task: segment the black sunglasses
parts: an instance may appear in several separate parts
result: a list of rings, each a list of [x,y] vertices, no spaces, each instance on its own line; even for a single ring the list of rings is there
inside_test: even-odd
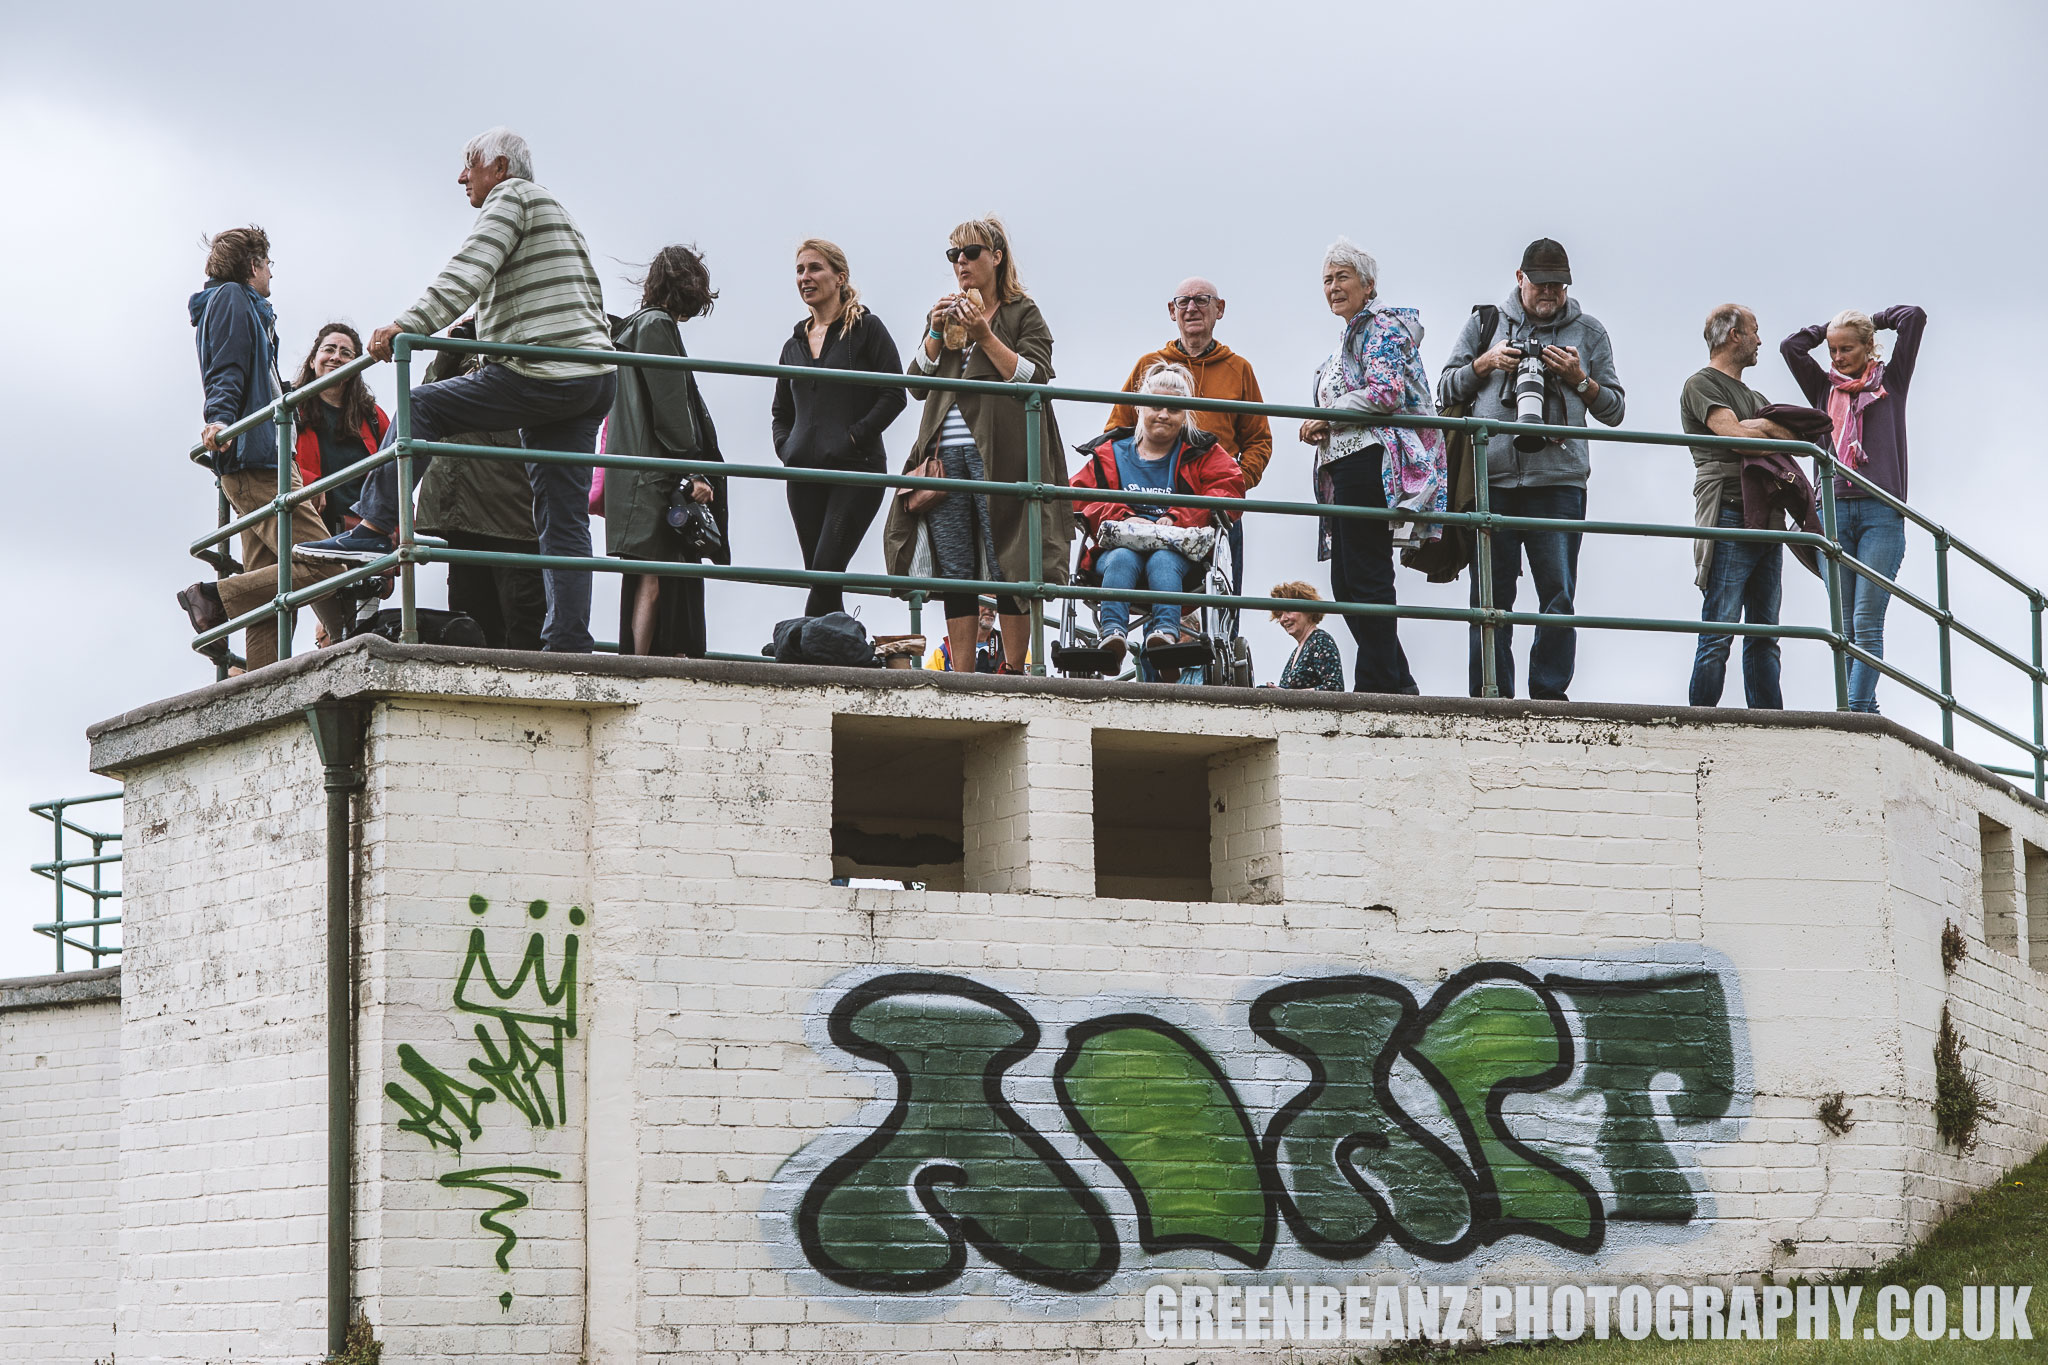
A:
[[[963,246],[954,246],[946,248],[945,255],[949,263],[956,263],[963,258],[971,262],[976,261],[984,251],[993,249],[983,244],[976,243]]]

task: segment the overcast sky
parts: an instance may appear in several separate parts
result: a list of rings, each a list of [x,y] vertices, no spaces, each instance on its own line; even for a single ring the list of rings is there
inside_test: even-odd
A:
[[[329,318],[372,329],[412,303],[474,216],[454,180],[466,138],[497,122],[516,128],[593,245],[613,312],[630,310],[632,268],[670,241],[701,247],[722,299],[684,334],[696,355],[772,362],[798,316],[791,253],[807,234],[843,244],[865,298],[903,343],[950,278],[941,254],[951,224],[992,211],[1008,219],[1018,266],[1055,332],[1058,381],[1107,389],[1172,332],[1162,305],[1183,275],[1211,276],[1230,302],[1219,336],[1253,361],[1269,399],[1301,398],[1338,331],[1317,289],[1322,247],[1344,233],[1377,255],[1383,298],[1422,310],[1433,375],[1471,304],[1501,299],[1527,241],[1553,235],[1571,251],[1575,297],[1611,331],[1631,428],[1676,430],[1679,386],[1704,360],[1703,315],[1726,299],[1755,308],[1768,344],[1749,381],[1775,399],[1797,401],[1775,341],[1842,308],[1920,303],[1931,315],[1912,398],[1913,502],[2035,581],[2048,581],[2035,515],[2047,482],[2036,370],[2042,327],[2029,293],[2043,213],[2042,7],[2031,4],[1516,4],[544,5],[8,6],[0,24],[0,311],[11,483],[4,554],[15,638],[0,664],[8,721],[0,797],[0,976],[48,970],[46,886],[21,870],[48,846],[26,803],[110,786],[85,770],[87,724],[211,680],[171,595],[201,573],[183,547],[213,521],[213,485],[183,454],[201,423],[187,296],[201,285],[204,233],[252,221],[270,230],[287,371]],[[1581,612],[1696,617],[1688,543],[1588,540],[1577,601]],[[1683,703],[1694,639],[1584,632],[1575,699]],[[1597,517],[1689,522],[1691,462],[1682,451],[1596,446],[1588,511]],[[766,383],[713,377],[704,383],[729,461],[771,461]],[[735,481],[734,533],[741,562],[800,562],[779,488]],[[754,651],[801,592],[712,585],[713,648]],[[1296,523],[1252,522],[1247,586],[1329,577]],[[1402,633],[1424,692],[1463,694],[1463,627],[1409,623]],[[1958,568],[1957,607],[2024,653],[2025,602]],[[1958,644],[1962,695],[2024,730],[2026,691]],[[1833,704],[1824,650],[1787,645],[1787,703]],[[1286,423],[1260,495],[1308,497],[1309,460]],[[1933,628],[1895,603],[1891,656],[1933,677]],[[1788,566],[1785,620],[1825,622],[1817,581]],[[1265,681],[1289,642],[1263,619],[1247,627]],[[1402,600],[1461,602],[1464,584],[1435,589],[1403,570]],[[1886,713],[1931,728],[1932,711],[1885,683]],[[1915,535],[1902,574],[1932,591],[1930,543]],[[617,583],[600,575],[594,628],[614,635]],[[1073,440],[1100,424],[1098,411],[1068,405],[1059,418]],[[869,602],[870,628],[900,629],[900,605]],[[914,412],[887,433],[895,457],[914,435]],[[879,567],[877,530],[855,567]],[[1967,735],[1973,756],[2015,761]]]

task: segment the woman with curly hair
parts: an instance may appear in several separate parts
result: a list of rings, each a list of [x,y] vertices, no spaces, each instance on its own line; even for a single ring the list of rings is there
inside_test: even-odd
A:
[[[305,485],[339,471],[376,453],[390,422],[359,372],[319,393],[319,402],[303,403],[295,411],[297,431],[293,455]],[[349,364],[364,352],[357,330],[344,322],[331,322],[320,328],[292,386],[299,389]],[[361,495],[362,479],[358,477],[311,500],[330,533],[339,533],[359,521],[349,510]]]
[[[680,477],[663,470],[608,469],[604,489],[607,554],[642,561],[699,562],[699,555],[688,551],[669,514],[691,503],[709,504],[723,542],[713,562],[730,563],[724,478]],[[607,453],[656,458],[722,462],[714,427],[692,372],[621,365],[617,397],[611,413]],[[703,259],[692,247],[673,245],[660,250],[646,270],[640,309],[614,327],[613,340],[618,351],[684,357],[680,323],[710,313],[716,297]],[[644,574],[624,576],[621,596],[620,653],[702,656],[707,646],[703,579]]]

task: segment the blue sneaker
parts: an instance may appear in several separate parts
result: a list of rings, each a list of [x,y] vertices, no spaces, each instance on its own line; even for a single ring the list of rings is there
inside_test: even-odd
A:
[[[366,564],[391,553],[395,547],[395,539],[372,530],[367,525],[359,524],[339,535],[293,547],[294,556],[314,560]]]

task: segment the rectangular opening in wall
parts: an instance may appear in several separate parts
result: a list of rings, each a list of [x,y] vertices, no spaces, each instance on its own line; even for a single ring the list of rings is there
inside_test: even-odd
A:
[[[937,890],[1013,890],[1006,861],[1023,861],[1022,726],[843,714],[834,716],[833,753],[832,869],[834,878],[918,885]]]
[[[2012,830],[2006,826],[1980,814],[1979,821],[1983,932],[1990,947],[2016,955],[2020,950],[2018,938],[2018,892]]]
[[[2027,938],[2028,948],[2026,956],[2034,970],[2048,973],[2048,853],[2027,840],[2023,841]]]
[[[1276,744],[1244,738],[1098,730],[1093,733],[1093,817],[1096,893],[1105,897],[1187,901],[1277,901],[1280,897],[1280,842]]]

